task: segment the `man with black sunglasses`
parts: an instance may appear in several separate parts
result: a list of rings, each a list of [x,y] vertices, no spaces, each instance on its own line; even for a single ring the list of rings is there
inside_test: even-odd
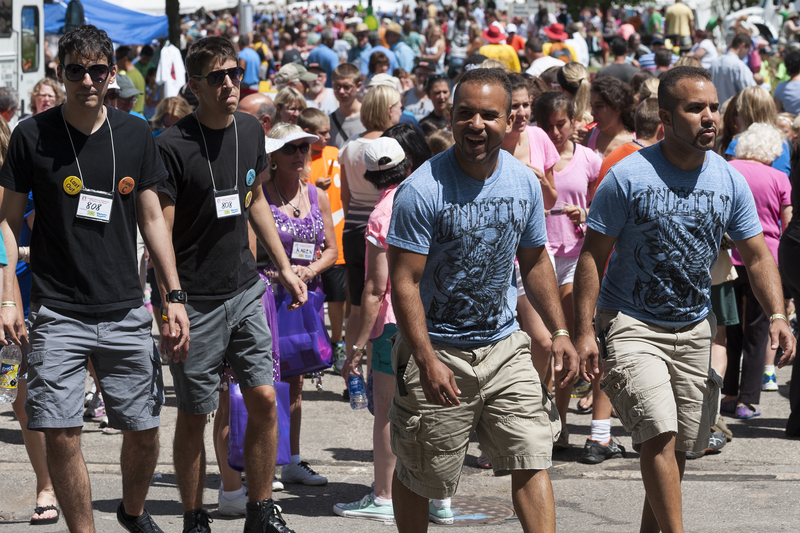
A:
[[[178,404],[174,457],[176,474],[184,512],[184,532],[209,533],[209,516],[202,506],[205,481],[205,448],[203,438],[207,415],[218,407],[220,378],[218,369],[226,359],[240,387],[249,414],[244,454],[249,493],[222,494],[240,501],[239,513],[246,514],[245,533],[291,532],[271,498],[277,442],[277,414],[273,384],[272,342],[261,300],[266,287],[257,274],[255,260],[249,248],[248,222],[280,272],[280,281],[293,294],[292,308],[299,308],[306,300],[306,287],[292,270],[280,240],[270,209],[261,187],[261,175],[268,167],[263,128],[253,116],[237,111],[241,71],[237,66],[237,52],[229,41],[218,36],[197,40],[189,49],[186,61],[190,89],[199,99],[198,109],[159,135],[157,142],[170,177],[159,190],[163,210],[176,252],[179,276],[190,299],[186,307],[193,324],[191,352],[185,362],[170,362]]]
[[[117,510],[117,520],[128,531],[161,532],[143,506],[157,461],[159,414],[164,398],[159,354],[155,353],[151,336],[152,316],[144,306],[137,264],[137,224],[168,292],[182,293],[155,186],[168,177],[147,123],[103,104],[103,97],[116,75],[112,43],[105,32],[87,24],[67,33],[59,42],[57,76],[66,89],[66,103],[33,116],[15,128],[0,178],[5,194],[0,212],[0,223],[10,264],[17,264],[17,245],[29,192],[33,193],[37,219],[32,236],[32,267],[30,352],[28,356],[27,428],[45,433],[48,468],[69,531],[94,531],[89,477],[81,451],[81,428],[87,360],[91,357],[103,394],[110,425],[123,431],[121,462],[123,497]],[[183,305],[178,301],[165,307],[162,334],[169,356],[178,360],[187,356],[190,326]],[[13,269],[4,269],[2,316],[5,337],[18,344],[27,336],[14,296],[16,279]]]

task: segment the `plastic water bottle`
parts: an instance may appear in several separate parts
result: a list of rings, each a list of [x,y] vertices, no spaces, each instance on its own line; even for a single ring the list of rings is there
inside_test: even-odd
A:
[[[17,396],[18,378],[20,366],[22,359],[22,353],[18,345],[11,344],[0,349],[0,402],[6,403],[10,403],[14,402]]]
[[[366,396],[365,387],[363,376],[357,375],[355,373],[351,372],[348,379],[348,385],[351,408],[355,410],[365,409],[368,405],[368,401]]]

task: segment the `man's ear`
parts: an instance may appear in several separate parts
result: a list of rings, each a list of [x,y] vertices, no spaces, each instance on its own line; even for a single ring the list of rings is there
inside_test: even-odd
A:
[[[659,109],[658,113],[662,123],[661,127],[662,129],[668,126],[672,127],[672,113],[665,109]]]

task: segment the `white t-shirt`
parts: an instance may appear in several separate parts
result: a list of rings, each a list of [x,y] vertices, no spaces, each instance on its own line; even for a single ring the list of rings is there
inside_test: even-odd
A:
[[[323,100],[319,105],[313,100],[307,98],[306,101],[307,107],[319,108],[320,109],[327,114],[330,114],[338,109],[339,105],[332,90],[328,88],[325,88],[326,94]]]
[[[423,119],[432,112],[434,107],[432,101],[424,93],[421,98],[416,95],[415,89],[411,88],[403,96],[403,102],[404,110],[411,112],[418,121]]]
[[[349,138],[339,153],[339,165],[343,169],[350,193],[350,199],[347,214],[345,218],[345,233],[366,226],[370,215],[380,196],[380,192],[364,178],[366,167],[364,160],[364,153],[373,139],[366,139],[360,134]]]
[[[566,64],[559,59],[549,56],[544,56],[533,61],[526,73],[532,76],[540,77],[543,72],[553,67],[562,67]]]

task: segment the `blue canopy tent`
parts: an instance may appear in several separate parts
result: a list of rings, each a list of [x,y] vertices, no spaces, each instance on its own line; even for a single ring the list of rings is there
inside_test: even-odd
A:
[[[102,0],[81,0],[85,16],[85,22],[106,31],[113,42],[133,45],[140,44],[148,44],[154,39],[166,38],[168,34],[168,20],[166,15],[155,16],[128,9]],[[63,32],[68,1],[63,0],[60,4],[44,4],[44,18],[45,32],[59,34]]]

